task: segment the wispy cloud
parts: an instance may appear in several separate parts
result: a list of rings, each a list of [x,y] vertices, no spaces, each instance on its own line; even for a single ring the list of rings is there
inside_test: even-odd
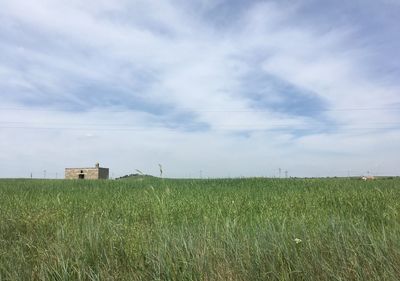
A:
[[[389,109],[400,105],[399,84],[394,78],[400,69],[397,48],[400,44],[392,25],[399,22],[392,11],[400,9],[396,3],[388,1],[378,7],[372,0],[361,4],[335,3],[335,9],[328,0],[325,8],[316,1],[300,1],[294,5],[288,1],[143,1],[55,1],[41,0],[33,2],[2,0],[0,15],[0,88],[1,95],[0,126],[3,158],[14,163],[11,168],[3,167],[4,173],[22,175],[37,161],[48,167],[56,159],[60,159],[54,169],[60,171],[64,164],[77,165],[102,159],[119,173],[138,168],[150,168],[163,161],[170,167],[171,176],[194,176],[196,170],[210,167],[209,176],[270,175],[277,165],[287,167],[301,175],[311,175],[317,171],[303,167],[312,159],[314,163],[332,164],[331,173],[320,165],[319,174],[334,174],[345,162],[359,170],[368,169],[376,161],[388,172],[395,156],[396,144],[386,146],[387,142],[398,138],[400,111]],[[379,149],[381,155],[388,156],[387,160],[362,154]],[[20,149],[23,139],[30,139],[31,153]],[[367,18],[373,13],[378,13],[373,27]],[[99,158],[100,151],[108,151]]]

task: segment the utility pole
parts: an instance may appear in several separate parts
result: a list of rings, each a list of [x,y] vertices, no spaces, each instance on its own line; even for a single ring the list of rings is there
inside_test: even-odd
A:
[[[279,178],[281,178],[281,168],[278,169],[279,173]]]
[[[46,178],[46,170],[43,171],[44,175],[44,178]]]
[[[199,175],[200,175],[200,179],[202,179],[202,170],[200,170]]]
[[[160,174],[160,178],[162,178],[163,174],[163,169],[161,164],[157,164],[159,165]]]
[[[289,171],[285,170],[285,178],[288,178],[288,172]]]

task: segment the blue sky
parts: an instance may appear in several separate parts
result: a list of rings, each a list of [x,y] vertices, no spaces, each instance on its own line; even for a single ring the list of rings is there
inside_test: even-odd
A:
[[[0,0],[0,177],[42,176],[45,169],[48,177],[62,177],[64,167],[93,165],[97,161],[110,168],[115,177],[138,170],[157,175],[158,163],[164,164],[165,177],[198,177],[201,169],[203,176],[215,177],[238,176],[277,176],[278,169],[287,170],[291,176],[324,176],[373,173],[378,174],[400,174],[398,161],[400,150],[400,52],[400,0],[332,1],[301,0],[297,1],[225,1],[221,0],[177,1],[100,1]]]

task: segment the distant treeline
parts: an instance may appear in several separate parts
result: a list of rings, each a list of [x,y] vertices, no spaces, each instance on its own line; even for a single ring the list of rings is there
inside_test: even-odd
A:
[[[144,174],[135,173],[131,174],[125,175],[114,179],[117,180],[129,178],[142,177],[155,177],[153,176]]]

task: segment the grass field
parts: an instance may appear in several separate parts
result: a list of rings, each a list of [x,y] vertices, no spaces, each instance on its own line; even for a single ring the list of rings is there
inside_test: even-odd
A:
[[[346,179],[280,179],[166,180],[147,178],[139,180],[97,181],[29,180],[0,180],[0,280],[263,280],[400,280],[400,179],[365,181]]]

